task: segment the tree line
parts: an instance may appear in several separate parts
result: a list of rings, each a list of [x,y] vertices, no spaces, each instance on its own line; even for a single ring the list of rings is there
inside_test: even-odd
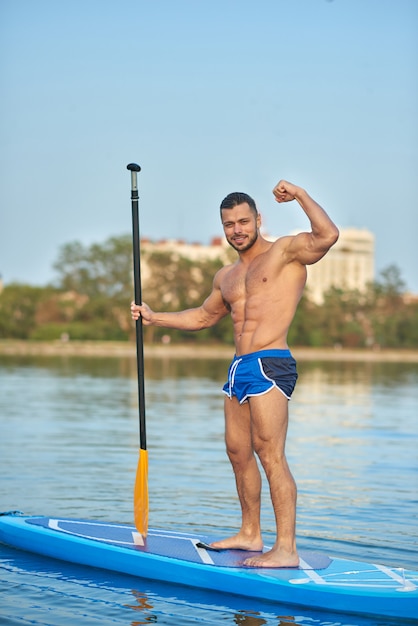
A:
[[[67,243],[60,248],[54,267],[57,278],[52,284],[42,287],[16,283],[6,285],[0,295],[0,339],[52,340],[128,340],[134,338],[135,328],[130,316],[129,304],[133,297],[132,240],[130,234],[110,238],[103,243],[85,246],[78,242]],[[308,289],[301,301],[289,333],[290,346],[412,348],[418,348],[418,303],[404,298],[405,286],[397,266],[392,265],[381,272],[377,280],[369,284],[366,292],[346,291],[334,287],[325,294],[323,304],[319,305],[310,301]],[[172,251],[159,251],[146,248],[141,251],[143,294],[144,299],[153,309],[172,311],[198,306],[211,291],[213,276],[222,264],[222,260],[207,260],[193,261]],[[146,326],[144,336],[145,342],[219,342],[233,344],[232,323],[228,316],[213,328],[194,333]]]

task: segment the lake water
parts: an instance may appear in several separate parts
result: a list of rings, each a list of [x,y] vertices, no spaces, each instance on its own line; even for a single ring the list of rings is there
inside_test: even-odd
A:
[[[298,547],[417,570],[418,466],[418,364],[299,362],[299,382],[291,402],[287,454],[298,488]],[[45,358],[4,356],[0,358],[0,511],[20,509],[24,513],[133,523],[132,494],[138,455],[138,410],[135,360],[124,358]],[[26,624],[64,626],[164,624],[169,626],[206,625],[285,626],[345,626],[400,625],[399,620],[370,619],[319,612],[178,587],[61,563],[0,546],[0,624],[9,626]],[[223,536],[237,529],[240,518],[233,477],[223,446],[223,384],[228,364],[225,360],[150,360],[146,362],[146,396],[149,463],[150,526]],[[273,542],[274,520],[266,487],[263,495],[262,520],[265,543]]]

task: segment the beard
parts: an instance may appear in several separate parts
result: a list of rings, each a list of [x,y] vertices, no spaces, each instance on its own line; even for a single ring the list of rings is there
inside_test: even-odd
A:
[[[241,245],[236,245],[233,239],[227,239],[228,242],[231,247],[239,253],[244,252],[248,250],[254,245],[258,238],[258,230],[256,230],[254,234],[247,239],[245,244]]]

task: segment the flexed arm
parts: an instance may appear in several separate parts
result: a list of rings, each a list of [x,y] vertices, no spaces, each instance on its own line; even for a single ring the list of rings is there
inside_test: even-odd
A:
[[[297,236],[288,238],[288,243],[286,252],[289,256],[289,260],[297,260],[304,264],[312,264],[318,261],[335,244],[338,239],[339,233],[338,229],[321,206],[314,200],[309,195],[304,189],[286,181],[282,180],[273,188],[273,193],[277,202],[281,203],[296,200],[302,208],[310,221],[311,227],[311,233],[301,233]]]
[[[182,330],[196,331],[213,326],[221,319],[227,315],[229,311],[222,297],[220,289],[220,275],[227,268],[222,268],[215,276],[213,283],[213,288],[211,293],[205,300],[202,305],[198,307],[177,312],[154,312],[145,302],[140,305],[133,302],[131,304],[131,313],[132,319],[136,320],[141,316],[144,325],[151,325]]]

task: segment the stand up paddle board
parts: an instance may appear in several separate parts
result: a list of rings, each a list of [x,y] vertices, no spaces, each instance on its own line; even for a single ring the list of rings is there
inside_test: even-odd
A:
[[[248,552],[235,550],[212,551],[208,544],[216,539],[212,537],[164,530],[150,529],[144,541],[133,526],[89,520],[67,519],[33,516],[12,512],[0,515],[0,542],[19,549],[65,561],[131,575],[138,577],[245,596],[251,598],[347,613],[357,613],[415,619],[418,615],[418,572],[332,557],[316,552],[300,552],[300,564],[298,568],[251,568],[242,566]]]

